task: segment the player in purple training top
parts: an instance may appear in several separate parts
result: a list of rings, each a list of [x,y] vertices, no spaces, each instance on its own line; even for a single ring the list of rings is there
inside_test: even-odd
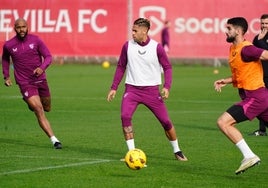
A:
[[[19,87],[24,100],[27,104],[30,110],[34,112],[38,120],[39,125],[50,139],[55,149],[61,149],[62,147],[61,143],[55,136],[52,129],[50,124],[46,116],[44,111],[50,112],[51,108],[51,98],[49,88],[47,83],[45,71],[52,62],[52,57],[49,50],[43,42],[36,36],[28,33],[28,28],[26,20],[20,18],[15,21],[14,28],[17,35],[5,43],[3,47],[2,60],[2,67],[4,79],[5,86],[11,86],[12,83],[9,72],[10,64],[11,63],[10,58],[11,57],[14,68],[14,74],[16,82]]]
[[[176,160],[187,161],[187,159],[184,155],[179,147],[175,129],[168,115],[164,100],[168,98],[172,80],[172,67],[162,46],[162,45],[149,38],[148,33],[150,26],[149,20],[142,18],[138,18],[134,23],[132,29],[133,40],[130,40],[123,45],[120,57],[119,59],[111,88],[107,96],[107,100],[110,101],[115,97],[116,92],[125,72],[126,72],[125,88],[121,106],[121,113],[122,127],[128,150],[131,150],[135,148],[133,127],[132,124],[132,117],[138,105],[143,104],[151,110],[161,124],[173,148]],[[163,67],[164,79],[165,80],[162,91],[162,97],[159,91],[159,87],[162,83],[161,78],[161,73]]]
[[[169,30],[171,23],[169,20],[166,20],[164,23],[164,27],[161,32],[161,43],[164,48],[164,50],[167,52],[165,53],[169,53],[170,45],[170,39]]]

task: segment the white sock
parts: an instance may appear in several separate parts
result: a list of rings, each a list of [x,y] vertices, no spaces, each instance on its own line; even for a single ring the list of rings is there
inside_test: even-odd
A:
[[[239,149],[243,155],[245,159],[246,158],[250,158],[255,156],[255,155],[252,151],[247,144],[243,138],[242,140],[241,140],[237,143],[236,144],[236,145]]]
[[[61,142],[54,136],[51,136],[50,139],[53,144],[53,145],[57,142]]]
[[[128,139],[130,140],[126,140],[126,143],[129,151],[130,150],[135,149],[135,146],[134,139]]]
[[[175,153],[179,151],[181,151],[179,147],[177,139],[173,141],[170,141],[171,144],[173,148],[173,152]]]

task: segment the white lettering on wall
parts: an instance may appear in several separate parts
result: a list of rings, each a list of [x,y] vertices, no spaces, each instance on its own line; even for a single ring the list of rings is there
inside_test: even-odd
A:
[[[195,34],[199,33],[212,34],[217,34],[223,32],[223,34],[226,30],[225,26],[228,18],[223,18],[221,19],[216,17],[214,18],[206,18],[200,19],[192,17],[187,19],[182,17],[175,19],[174,23],[175,27],[174,31],[177,33],[186,33]],[[248,22],[249,27],[248,29],[249,33],[252,33],[257,34],[259,31],[259,27],[256,27],[256,23],[258,26],[260,23],[259,19],[252,19],[254,20],[249,20],[249,24]]]
[[[52,17],[51,10],[49,9],[25,9],[23,13],[19,14],[19,11],[16,9],[0,9],[0,32],[12,32],[13,28],[12,22],[20,17],[26,19],[29,23],[29,28],[31,32],[48,33],[57,33],[65,31],[65,32],[70,33],[74,31],[72,24],[77,24],[77,28],[78,32],[84,32],[89,29],[91,29],[97,33],[103,33],[107,32],[107,26],[103,23],[99,23],[99,18],[108,15],[108,11],[104,9],[98,9],[94,11],[87,9],[82,9],[77,11],[78,22],[72,18],[71,20],[69,10],[65,9],[61,9],[57,11],[56,17]]]
[[[78,32],[84,32],[85,28],[86,25],[91,26],[92,29],[97,33],[103,33],[107,31],[107,26],[100,27],[97,23],[97,20],[99,16],[107,16],[107,10],[101,9],[99,9],[93,12],[90,10],[79,10],[78,13]],[[91,18],[90,16],[91,14]]]

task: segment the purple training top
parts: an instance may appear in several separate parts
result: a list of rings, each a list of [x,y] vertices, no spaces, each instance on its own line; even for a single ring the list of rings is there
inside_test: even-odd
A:
[[[37,35],[28,34],[23,40],[19,40],[16,36],[11,39],[5,43],[3,47],[2,62],[2,66],[4,78],[8,78],[10,76],[9,74],[10,58],[11,56],[14,68],[14,72],[16,83],[20,85],[25,84],[33,83],[42,80],[46,79],[46,75],[45,72],[46,68],[50,65],[52,61],[52,57],[50,52],[44,43],[40,39]],[[44,70],[44,73],[38,77],[33,74],[33,71],[38,67]]]
[[[161,40],[162,46],[163,46],[167,45],[169,48],[169,43],[170,39],[169,34],[168,27],[166,27],[162,30],[161,35]]]

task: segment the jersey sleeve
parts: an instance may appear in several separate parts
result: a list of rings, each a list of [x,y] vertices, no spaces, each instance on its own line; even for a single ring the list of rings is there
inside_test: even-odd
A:
[[[39,67],[43,70],[46,70],[48,66],[52,63],[52,56],[49,50],[42,40],[38,38],[38,47],[39,45],[38,49],[41,55],[44,59],[44,60],[41,66]]]
[[[167,88],[168,89],[172,88],[171,87],[172,79],[172,66],[170,62],[164,49],[161,44],[158,44],[157,49],[157,53],[159,62],[161,65],[163,69],[164,73],[164,83],[163,87]]]
[[[249,45],[244,47],[243,46],[241,53],[241,54],[243,61],[248,62],[255,61],[259,59],[261,55],[264,50],[264,49],[259,48],[253,45]]]
[[[121,52],[117,65],[113,80],[111,87],[111,89],[116,90],[117,90],[120,83],[124,75],[126,69],[127,61],[127,56],[128,42],[126,42],[123,46]]]
[[[5,80],[5,78],[9,78],[10,76],[9,72],[10,60],[10,55],[7,49],[6,45],[3,46],[2,61],[2,70],[4,78]]]

